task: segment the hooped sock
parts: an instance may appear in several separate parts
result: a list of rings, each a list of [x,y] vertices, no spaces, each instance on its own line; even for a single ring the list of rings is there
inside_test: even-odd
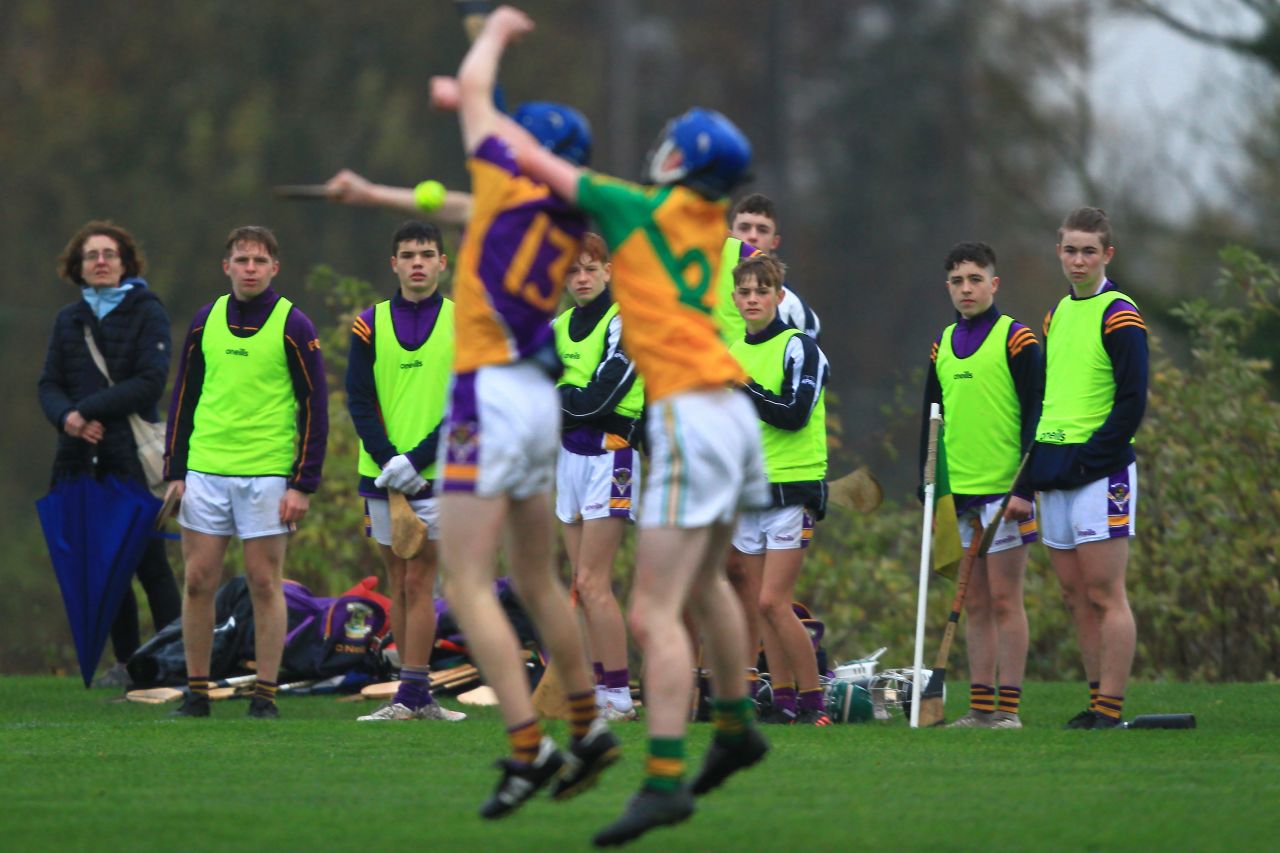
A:
[[[1001,685],[999,689],[998,710],[1002,712],[1017,715],[1020,709],[1021,687],[1017,686]]]
[[[1124,702],[1124,696],[1113,696],[1105,694],[1099,694],[1095,708],[1096,712],[1110,718],[1119,720],[1121,718]]]
[[[277,682],[257,679],[253,695],[253,699],[266,701],[274,704],[276,700],[276,695],[278,688]]]
[[[526,764],[531,764],[536,760],[543,735],[541,728],[536,718],[509,728],[507,734],[512,753],[512,760]]]
[[[1092,711],[1097,710],[1097,704],[1099,696],[1100,686],[1100,682],[1092,681],[1088,683],[1090,693],[1090,702],[1088,710]]]
[[[413,710],[419,709],[434,702],[430,689],[429,666],[414,666],[402,665],[400,671],[400,683],[393,701]]]
[[[970,711],[978,713],[992,713],[995,709],[996,690],[994,686],[975,683],[970,684]]]
[[[713,699],[713,720],[716,732],[715,737],[725,743],[736,744],[743,742],[747,732],[752,725],[754,714],[754,703],[746,696],[739,699]]]
[[[188,683],[189,694],[194,698],[201,698],[208,699],[210,690],[210,679],[206,676],[189,676]]]
[[[679,789],[685,773],[685,739],[680,737],[674,738],[652,737],[649,741],[644,788],[671,793]]]
[[[596,693],[594,689],[568,694],[568,720],[571,737],[576,741],[586,736],[592,723],[596,719],[598,712],[596,700]]]

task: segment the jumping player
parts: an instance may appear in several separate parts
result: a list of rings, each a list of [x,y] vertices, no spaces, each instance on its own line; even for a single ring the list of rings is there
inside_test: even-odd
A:
[[[922,455],[927,447],[928,413],[933,403],[941,403],[946,425],[943,436],[951,488],[956,504],[961,544],[968,548],[977,532],[992,522],[1005,493],[1012,492],[987,557],[973,562],[965,600],[967,648],[971,683],[969,712],[952,723],[952,727],[1021,728],[1019,710],[1028,644],[1028,630],[1022,590],[1028,544],[1037,538],[1031,490],[1013,482],[1024,448],[1029,448],[1039,416],[1043,384],[1042,350],[1030,329],[997,310],[994,300],[1000,286],[994,251],[986,243],[970,242],[955,245],[945,258],[946,288],[958,317],[934,342],[925,386]]]
[[[1045,318],[1046,375],[1044,401],[1030,465],[1032,486],[1041,491],[1042,535],[1076,627],[1090,691],[1090,706],[1067,723],[1068,728],[1111,728],[1120,724],[1125,690],[1136,646],[1136,628],[1125,590],[1125,576],[1138,494],[1133,440],[1145,410],[1148,378],[1148,344],[1145,324],[1132,299],[1107,278],[1106,267],[1115,254],[1110,223],[1103,210],[1086,206],[1068,213],[1058,232],[1057,254],[1071,290]]]
[[[346,383],[348,409],[360,439],[359,492],[365,499],[371,532],[387,570],[392,599],[391,620],[401,659],[400,685],[394,698],[372,713],[358,718],[362,721],[430,719],[458,722],[466,715],[435,704],[430,690],[429,664],[437,622],[433,595],[437,571],[438,503],[434,490],[438,441],[453,358],[454,303],[441,295],[437,287],[448,263],[437,226],[409,220],[393,234],[390,265],[400,284],[394,296],[360,313],[353,323]],[[402,493],[427,528],[427,540],[420,555],[406,560],[392,552],[388,489]]]
[[[590,213],[599,222],[614,259],[613,293],[619,304],[628,350],[645,382],[649,402],[647,440],[652,456],[641,505],[636,574],[629,623],[644,653],[644,678],[650,746],[645,784],[618,820],[595,835],[596,845],[622,844],[655,827],[685,820],[694,810],[691,794],[704,794],[723,783],[729,775],[762,760],[769,746],[753,725],[754,713],[743,676],[745,636],[742,612],[724,576],[723,562],[738,507],[758,508],[767,504],[758,427],[747,395],[731,388],[747,378],[721,339],[712,316],[729,190],[742,179],[750,159],[750,144],[724,115],[694,108],[667,123],[649,159],[648,176],[657,186],[646,188],[587,171],[541,148],[526,134],[516,145],[521,170]],[[681,616],[687,603],[703,633],[715,687],[716,733],[700,773],[689,789],[683,785],[687,703],[692,686],[692,646]],[[528,31],[533,25],[522,13],[504,6],[489,18],[507,17],[515,31]]]
[[[596,672],[596,696],[601,715],[608,719],[636,719],[629,685],[625,625],[611,582],[612,565],[628,522],[634,522],[640,474],[640,457],[636,449],[644,402],[644,385],[621,345],[622,323],[608,286],[612,271],[608,250],[599,234],[585,234],[579,256],[568,272],[567,289],[577,306],[561,314],[554,323],[557,351],[566,369],[558,384],[563,428],[556,480],[556,512],[562,524],[578,597],[583,608]]]
[[[459,253],[455,284],[456,314],[455,372],[442,446],[441,546],[446,595],[487,684],[497,692],[512,751],[493,794],[481,807],[481,816],[495,819],[511,812],[554,778],[553,796],[566,799],[592,784],[601,770],[620,756],[619,742],[597,715],[594,685],[576,619],[553,562],[554,515],[551,498],[559,436],[559,400],[554,383],[560,368],[550,322],[559,303],[567,271],[577,259],[586,220],[537,181],[520,176],[502,126],[506,120],[493,105],[493,87],[502,50],[522,29],[521,14],[491,14],[460,67],[458,80],[433,80],[433,102],[457,109],[472,182],[473,210]],[[557,661],[568,695],[572,744],[568,755],[560,751],[538,724],[515,635],[493,591],[498,542],[504,537],[512,580],[552,658]],[[542,103],[529,119],[540,141],[583,163],[590,145],[587,123],[573,109]]]
[[[827,440],[825,428],[825,387],[829,379],[829,363],[812,338],[785,324],[778,315],[785,267],[770,255],[757,255],[741,262],[734,270],[734,302],[745,323],[745,336],[729,348],[750,377],[745,387],[761,423],[765,468],[770,485],[771,507],[742,514],[732,541],[755,595],[748,601],[762,616],[765,649],[772,677],[776,722],[825,726],[831,723],[824,710],[823,694],[811,639],[792,607],[795,586],[815,520],[824,516],[826,500]]]
[[[270,230],[257,225],[235,228],[228,237],[222,267],[232,291],[197,311],[184,343],[167,425],[166,468],[170,494],[182,499],[179,516],[185,571],[182,626],[190,692],[175,716],[209,717],[209,681],[214,622],[214,599],[222,575],[225,552],[232,534],[242,539],[246,575],[254,613],[257,684],[247,715],[262,718],[278,717],[275,695],[287,620],[282,570],[290,530],[308,513],[310,496],[319,486],[328,429],[326,378],[314,324],[271,286],[280,266],[277,240]]]

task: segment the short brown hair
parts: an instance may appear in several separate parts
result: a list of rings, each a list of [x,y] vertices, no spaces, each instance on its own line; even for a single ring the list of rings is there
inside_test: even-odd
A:
[[[740,286],[747,276],[753,277],[758,284],[762,284],[780,292],[785,279],[785,264],[770,255],[760,253],[743,260],[733,269],[733,278],[735,286]]]
[[[278,259],[278,242],[272,231],[264,226],[249,225],[235,228],[229,234],[226,240],[225,249],[229,256],[237,243],[257,243],[264,247],[272,259]]]
[[[1063,221],[1058,231],[1058,242],[1060,243],[1066,231],[1078,231],[1097,234],[1101,240],[1103,250],[1113,245],[1112,230],[1106,213],[1103,209],[1094,207],[1080,207],[1070,212]]]
[[[94,220],[87,223],[71,238],[62,251],[58,260],[58,273],[60,277],[76,285],[85,285],[81,272],[83,263],[83,246],[91,236],[101,235],[109,237],[116,242],[119,250],[123,269],[123,278],[138,277],[145,271],[146,261],[134,237],[124,228],[108,220]]]
[[[779,224],[774,202],[766,195],[759,193],[751,193],[741,199],[733,205],[728,219],[730,227],[740,214],[745,213],[760,215],[770,219],[774,224],[776,230]]]
[[[582,238],[579,253],[584,254],[601,263],[609,263],[610,255],[607,245],[599,234],[592,232],[585,232]]]

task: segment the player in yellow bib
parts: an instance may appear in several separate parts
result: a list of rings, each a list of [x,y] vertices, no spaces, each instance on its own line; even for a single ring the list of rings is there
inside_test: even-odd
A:
[[[978,529],[998,525],[987,557],[973,561],[965,603],[967,648],[970,678],[970,711],[952,723],[952,727],[1020,728],[1020,701],[1028,644],[1028,629],[1022,590],[1028,544],[1037,538],[1032,493],[1025,483],[1012,483],[1024,451],[1030,445],[1039,416],[1043,384],[1043,361],[1040,347],[1030,329],[996,309],[995,296],[1000,287],[994,251],[986,243],[968,242],[955,245],[944,260],[947,292],[958,317],[934,343],[926,379],[921,447],[921,471],[927,446],[928,413],[933,403],[941,404],[946,426],[942,435],[962,546],[969,547]],[[1006,493],[1010,501],[1001,519],[994,517]]]
[[[346,381],[348,409],[360,440],[358,492],[365,500],[370,530],[387,570],[392,602],[391,623],[401,661],[400,684],[395,697],[373,712],[358,718],[362,721],[421,720],[461,721],[466,715],[436,704],[430,690],[428,669],[436,627],[434,591],[437,570],[438,506],[434,485],[439,438],[453,356],[453,302],[439,293],[439,281],[447,265],[439,229],[431,224],[409,220],[393,234],[390,266],[399,283],[395,296],[360,313],[353,323]],[[409,560],[392,552],[389,489],[401,493],[428,529],[422,552]]]
[[[745,394],[735,388],[747,378],[723,341],[713,317],[729,192],[746,174],[751,147],[737,127],[719,113],[696,108],[670,121],[659,137],[646,169],[653,186],[641,186],[587,171],[542,149],[533,138],[512,136],[521,170],[594,216],[613,254],[613,288],[623,322],[623,341],[645,382],[649,401],[647,439],[651,455],[641,503],[636,574],[628,621],[644,654],[643,678],[650,743],[644,784],[619,819],[595,835],[597,845],[623,844],[655,827],[684,821],[694,812],[693,797],[717,788],[734,772],[761,761],[769,747],[754,725],[754,707],[746,694],[744,613],[724,576],[723,562],[738,509],[764,507],[768,500],[755,412]],[[701,631],[715,686],[715,736],[699,774],[689,788],[683,783],[687,705],[692,687],[691,641],[681,617],[687,605]]]
[[[1126,686],[1136,646],[1136,629],[1125,586],[1130,537],[1134,536],[1138,483],[1133,441],[1145,411],[1148,376],[1147,330],[1135,303],[1107,277],[1106,266],[1115,254],[1110,223],[1104,211],[1086,206],[1070,212],[1058,231],[1057,254],[1071,290],[1045,318],[1046,373],[1044,403],[1029,468],[1031,485],[1040,491],[1041,533],[1074,621],[1090,691],[1090,706],[1067,723],[1068,728],[1112,728],[1120,725]]]

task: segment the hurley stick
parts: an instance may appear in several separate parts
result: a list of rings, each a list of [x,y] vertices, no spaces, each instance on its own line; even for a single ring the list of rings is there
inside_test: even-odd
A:
[[[1023,456],[1009,490],[1000,503],[996,513],[984,530],[979,528],[977,519],[972,519],[973,535],[957,575],[957,588],[934,668],[927,688],[921,697],[919,719],[920,725],[929,726],[941,724],[944,718],[944,703],[943,690],[950,649],[964,605],[973,565],[976,560],[985,558],[1011,499],[1012,492],[1021,477],[1030,454],[1029,450]]]
[[[394,554],[402,559],[409,560],[416,558],[425,547],[428,531],[425,523],[418,516],[404,494],[393,489],[387,489],[391,522],[391,547]]]

